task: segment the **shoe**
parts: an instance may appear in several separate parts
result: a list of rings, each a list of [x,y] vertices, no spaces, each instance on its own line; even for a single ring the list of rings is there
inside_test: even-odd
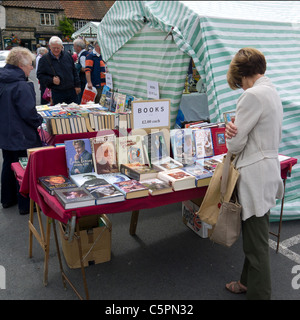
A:
[[[18,203],[16,202],[12,202],[8,203],[4,203],[3,202],[2,207],[5,209],[13,206]]]
[[[29,214],[29,210],[19,210],[19,214],[21,215],[25,215]]]
[[[226,289],[230,291],[232,293],[238,294],[241,293],[246,293],[248,288],[243,285],[242,285],[240,281],[233,281],[225,285]]]

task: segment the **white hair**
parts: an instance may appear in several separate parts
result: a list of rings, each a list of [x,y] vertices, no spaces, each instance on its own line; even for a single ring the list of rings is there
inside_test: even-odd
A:
[[[62,46],[63,44],[61,39],[57,36],[52,36],[49,41],[49,45],[56,44],[58,44]]]
[[[80,38],[78,38],[73,41],[73,45],[76,45],[83,49],[85,49],[86,45],[84,40]]]

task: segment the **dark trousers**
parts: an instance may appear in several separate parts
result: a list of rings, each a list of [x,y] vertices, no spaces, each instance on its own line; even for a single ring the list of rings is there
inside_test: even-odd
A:
[[[271,275],[270,270],[269,247],[269,212],[262,217],[253,216],[242,222],[243,248],[245,255],[245,260],[240,280],[243,285],[247,287],[247,299],[252,300],[269,300],[271,297]]]
[[[53,90],[52,88],[52,97],[53,105],[55,105],[59,103],[65,103],[70,104],[73,102],[77,104],[78,102],[78,97],[74,88],[70,88],[72,89],[64,90]]]
[[[9,204],[18,203],[19,210],[25,211],[29,211],[29,207],[30,199],[22,196],[19,192],[19,184],[15,177],[14,173],[11,168],[11,164],[14,162],[18,162],[19,157],[27,157],[27,150],[11,151],[2,149],[3,162],[2,166],[1,179],[1,204]]]

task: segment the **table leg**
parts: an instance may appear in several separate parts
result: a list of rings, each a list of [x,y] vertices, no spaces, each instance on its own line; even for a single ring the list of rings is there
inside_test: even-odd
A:
[[[135,235],[136,233],[137,221],[138,223],[139,210],[134,210],[136,211],[132,211],[130,227],[129,231],[130,235]]]

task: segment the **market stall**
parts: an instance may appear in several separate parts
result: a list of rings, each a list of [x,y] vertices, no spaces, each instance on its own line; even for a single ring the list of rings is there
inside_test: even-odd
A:
[[[226,75],[230,61],[239,48],[250,46],[257,48],[265,54],[268,64],[266,74],[276,86],[281,97],[284,110],[282,140],[279,152],[286,155],[300,159],[300,132],[297,128],[300,116],[300,96],[299,92],[300,82],[300,3],[292,1],[166,1],[117,1],[99,24],[98,33],[103,59],[107,62],[109,72],[112,74],[114,89],[143,98],[147,98],[147,81],[159,81],[160,98],[171,98],[171,127],[174,126],[184,86],[190,58],[192,58],[206,89],[210,119],[213,122],[221,121],[223,112],[234,110],[236,102],[242,91],[240,90],[232,91],[227,84]],[[300,166],[299,162],[293,169],[293,177],[287,181],[284,220],[300,218],[300,200],[297,191],[300,185]],[[280,209],[279,202],[277,207],[272,210],[271,220],[278,220]]]

